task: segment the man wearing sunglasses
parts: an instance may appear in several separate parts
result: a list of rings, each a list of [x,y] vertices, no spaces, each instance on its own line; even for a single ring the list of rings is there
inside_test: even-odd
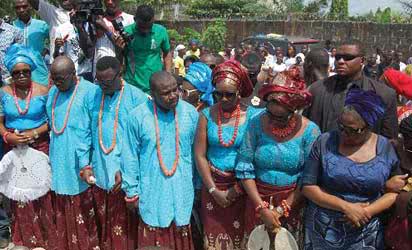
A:
[[[51,67],[51,78],[53,85],[50,89],[46,106],[47,114],[51,130],[50,135],[50,158],[52,177],[51,187],[55,194],[55,201],[56,225],[59,232],[56,242],[58,250],[81,249],[75,246],[78,242],[82,244],[83,249],[96,249],[98,245],[97,227],[93,220],[95,216],[89,213],[93,208],[92,190],[89,185],[81,180],[80,173],[82,169],[89,161],[90,153],[89,144],[91,136],[88,130],[91,120],[87,110],[89,95],[96,91],[97,86],[85,80],[76,76],[74,62],[66,56],[56,57]],[[78,223],[80,217],[84,223]]]
[[[102,227],[108,229],[106,234],[100,236],[103,243],[108,249],[117,250],[129,249],[128,245],[128,241],[132,241],[127,234],[118,234],[119,229],[124,230],[130,229],[133,225],[128,219],[129,215],[124,198],[125,194],[121,190],[120,160],[121,162],[123,134],[130,112],[136,107],[147,100],[146,95],[139,89],[127,83],[122,79],[121,72],[121,65],[119,61],[116,57],[108,56],[100,58],[96,65],[97,72],[95,82],[99,87],[90,99],[91,107],[88,111],[92,121],[89,129],[92,139],[89,145],[92,156],[92,161],[86,164],[91,165],[92,169],[86,166],[83,170],[82,179],[90,185],[96,184],[93,188],[93,195],[95,207],[95,211],[100,211],[97,215]],[[91,176],[95,176],[94,180]]]
[[[366,90],[371,90],[377,93],[383,100],[385,104],[385,113],[383,119],[380,120],[373,130],[377,133],[392,139],[397,138],[398,132],[398,127],[396,113],[396,96],[395,91],[385,85],[365,76],[362,70],[362,66],[364,62],[364,52],[360,43],[356,42],[349,42],[338,47],[336,57],[336,67],[337,75],[318,81],[311,85],[310,91],[313,96],[312,106],[305,110],[305,115],[319,126],[322,132],[327,132],[338,128],[337,118],[342,112],[346,95],[349,89],[353,87],[357,87]]]

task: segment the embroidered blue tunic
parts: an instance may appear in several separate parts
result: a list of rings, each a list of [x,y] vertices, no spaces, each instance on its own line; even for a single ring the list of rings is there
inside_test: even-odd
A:
[[[97,90],[97,86],[81,78],[69,115],[67,125],[63,133],[58,135],[51,130],[50,147],[50,158],[52,174],[52,190],[61,195],[78,195],[87,189],[88,185],[80,179],[79,174],[81,168],[89,163],[91,158],[90,146],[91,142],[91,134],[90,129],[91,118],[88,111],[92,104],[88,102],[90,99],[87,95]],[[63,129],[64,121],[69,103],[74,91],[75,85],[70,90],[60,93],[57,99],[55,110],[55,126],[57,130]],[[52,107],[54,99],[59,90],[54,86],[50,89],[47,104],[47,114],[49,118],[50,127],[52,127]]]
[[[237,178],[244,179],[258,179],[268,184],[278,186],[288,186],[294,184],[302,174],[304,162],[308,157],[313,143],[319,135],[320,131],[317,125],[309,121],[302,135],[285,142],[277,142],[263,131],[261,123],[261,119],[265,112],[262,112],[261,114],[253,118],[249,125],[241,146],[239,152],[235,170]]]
[[[192,150],[197,122],[199,114],[192,105],[180,100],[176,108],[179,130],[179,145],[180,149],[179,162],[175,174],[168,178],[162,172],[157,155],[153,105],[153,101],[148,100],[131,112],[127,123],[127,127],[123,144],[121,169],[122,175],[122,187],[129,198],[139,194],[139,210],[142,220],[151,227],[168,228],[173,220],[177,226],[189,225],[194,196],[193,177],[194,161],[192,155]],[[163,161],[166,167],[171,171],[175,158],[175,118],[174,111],[164,112],[158,108],[158,120],[160,135],[160,144]]]
[[[132,110],[149,98],[141,90],[125,82],[123,95],[120,104],[119,110],[118,125],[116,137],[116,145],[111,153],[106,155],[100,147],[99,140],[98,119],[102,95],[103,93],[100,86],[92,97],[92,100],[93,105],[91,111],[92,122],[91,129],[92,143],[93,147],[92,162],[93,171],[96,178],[96,185],[102,189],[109,190],[114,186],[115,180],[115,173],[120,170],[120,166],[122,149],[122,143],[126,126],[126,123]],[[116,91],[112,96],[105,95],[102,122],[102,130],[103,144],[107,150],[111,146],[117,105],[120,95],[120,91]]]
[[[34,56],[33,60],[37,67],[31,74],[32,80],[43,85],[48,86],[48,69],[46,64],[41,53],[45,47],[45,43],[49,36],[49,28],[48,24],[44,21],[32,18],[31,17],[27,24],[20,20],[21,19],[16,19],[12,24],[21,31],[23,35],[23,44],[31,49]]]
[[[375,158],[365,163],[357,163],[338,153],[339,141],[339,135],[335,130],[333,132],[322,134],[314,144],[312,151],[309,158],[305,164],[304,173],[302,179],[302,185],[317,185],[330,194],[352,203],[363,202],[372,203],[383,195],[385,183],[390,177],[391,172],[395,172],[399,165],[399,161],[395,151],[388,139],[379,135],[377,145],[377,154]],[[366,225],[361,228],[356,228],[346,222],[344,215],[340,212],[323,208],[318,206],[310,201],[305,213],[305,250],[321,250],[325,249],[336,250],[358,250],[375,249],[379,250],[384,249],[383,234],[383,226],[379,218],[375,217]]]

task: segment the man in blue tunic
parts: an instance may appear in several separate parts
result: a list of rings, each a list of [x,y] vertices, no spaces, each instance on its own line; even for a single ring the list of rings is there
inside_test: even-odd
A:
[[[126,201],[130,208],[139,210],[140,220],[138,232],[138,248],[153,246],[159,246],[179,250],[193,249],[193,245],[189,226],[194,197],[193,174],[194,163],[192,159],[192,147],[197,124],[198,114],[193,106],[179,99],[178,85],[175,79],[169,72],[161,71],[153,74],[150,80],[151,99],[140,105],[130,113],[123,143],[121,168],[122,178],[122,187],[126,194]]]
[[[92,120],[90,130],[91,142],[90,147],[93,148],[91,169],[87,167],[83,171],[82,178],[89,184],[97,184],[93,188],[93,193],[96,215],[101,228],[99,232],[99,237],[104,249],[119,250],[135,250],[136,246],[137,215],[127,210],[124,191],[120,191],[121,187],[120,165],[122,152],[122,142],[127,120],[131,111],[140,104],[146,101],[148,98],[141,90],[131,85],[124,81],[121,75],[121,66],[119,60],[111,56],[106,56],[99,59],[96,65],[97,72],[95,83],[100,87],[90,96],[92,105],[89,114]]]
[[[41,54],[45,46],[45,42],[49,35],[49,28],[48,24],[44,21],[32,18],[31,15],[31,7],[28,0],[15,0],[15,8],[16,14],[18,18],[12,24],[21,31],[23,35],[23,44],[31,49],[34,56],[33,59],[37,67],[32,73],[32,80],[43,85],[48,86],[48,69],[45,63]]]
[[[93,207],[92,190],[86,183],[82,181],[79,175],[81,168],[90,162],[90,133],[89,129],[91,120],[87,111],[90,104],[87,98],[89,94],[95,91],[97,87],[93,84],[76,76],[74,63],[69,57],[61,56],[56,58],[51,66],[51,78],[54,85],[50,90],[46,107],[51,130],[50,141],[50,159],[52,174],[52,189],[56,194],[55,204],[58,250],[82,250],[99,249],[99,245]]]

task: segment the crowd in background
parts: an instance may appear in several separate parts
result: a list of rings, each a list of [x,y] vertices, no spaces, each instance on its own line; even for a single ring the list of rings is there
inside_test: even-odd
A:
[[[298,50],[292,42],[285,47],[270,48],[265,44],[227,44],[224,51],[212,51],[197,40],[177,41],[169,38],[166,28],[154,22],[155,12],[149,5],[139,5],[133,15],[121,11],[119,0],[104,0],[104,12],[90,20],[81,15],[81,4],[71,0],[63,0],[56,6],[44,0],[15,0],[16,21],[0,20],[0,69],[2,85],[0,92],[0,129],[3,156],[0,162],[0,191],[3,195],[0,217],[0,248],[10,249],[85,250],[131,250],[152,247],[181,250],[198,249],[249,249],[255,230],[263,227],[273,245],[277,234],[287,231],[299,249],[311,250],[382,249],[412,249],[409,225],[412,182],[409,178],[412,155],[412,59],[405,63],[401,52],[377,49],[375,54],[367,54],[361,42],[349,41],[334,45],[330,40],[320,46],[304,45]],[[34,19],[34,10],[41,19]]]

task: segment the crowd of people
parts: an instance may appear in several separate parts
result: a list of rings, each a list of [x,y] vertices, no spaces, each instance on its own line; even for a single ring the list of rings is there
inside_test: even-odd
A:
[[[169,38],[164,26],[154,23],[155,12],[149,5],[140,5],[133,16],[122,11],[118,0],[104,0],[105,14],[96,17],[92,24],[76,15],[78,4],[72,0],[62,0],[58,7],[45,0],[15,0],[16,20],[10,24],[0,19],[0,67],[2,86],[0,90],[0,133],[2,137],[2,158],[0,162],[0,191],[2,195],[0,214],[0,248],[11,249],[84,250],[130,250],[150,248],[181,250],[247,249],[255,228],[263,224],[272,245],[281,229],[291,233],[299,249],[310,250],[385,249],[412,250],[410,232],[412,179],[408,179],[412,154],[412,65],[403,63],[401,53],[389,50],[368,56],[359,41],[344,42],[335,48],[326,40],[324,48],[315,49],[305,45],[298,54],[293,44],[289,44],[286,52],[278,46],[272,55],[265,45],[240,44],[238,48],[228,43],[224,52],[212,51],[194,38],[186,44]],[[33,18],[33,9],[42,20]]]

